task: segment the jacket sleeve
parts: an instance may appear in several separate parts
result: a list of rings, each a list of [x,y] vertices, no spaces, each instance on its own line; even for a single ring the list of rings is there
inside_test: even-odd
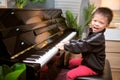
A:
[[[76,54],[83,53],[87,52],[92,50],[93,52],[93,49],[97,46],[101,45],[102,43],[101,39],[102,41],[101,36],[102,35],[100,32],[99,34],[95,34],[91,37],[89,37],[84,40],[71,40],[69,44],[65,44],[64,47],[65,50]]]
[[[85,41],[81,41],[76,40],[72,41],[71,43],[71,40],[69,44],[65,44],[64,47],[65,50],[76,54],[80,54],[79,53],[88,51],[88,49],[86,45],[87,45]]]

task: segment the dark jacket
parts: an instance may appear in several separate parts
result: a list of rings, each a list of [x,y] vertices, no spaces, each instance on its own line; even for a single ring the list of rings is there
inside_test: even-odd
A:
[[[105,60],[105,44],[104,31],[96,33],[93,33],[91,29],[90,30],[87,38],[83,40],[72,40],[71,39],[70,44],[66,44],[64,45],[64,49],[70,52],[77,54],[82,53],[83,61],[82,60],[82,65],[86,65],[87,66],[93,70],[98,73],[102,73],[104,68]]]

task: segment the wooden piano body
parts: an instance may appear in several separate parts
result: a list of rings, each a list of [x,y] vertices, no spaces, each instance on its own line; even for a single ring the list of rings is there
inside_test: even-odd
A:
[[[5,64],[11,65],[12,64],[18,62],[26,63],[27,67],[26,76],[27,74],[27,80],[39,80],[41,68],[45,65],[56,55],[58,51],[59,50],[54,47],[62,40],[68,40],[72,38],[76,35],[76,32],[73,32],[72,34],[72,30],[67,30],[67,26],[65,22],[65,20],[62,16],[62,12],[61,9],[20,9],[8,8],[6,9],[2,8],[1,10],[0,8],[0,65]],[[69,35],[72,35],[72,37],[65,38]],[[37,57],[39,60],[36,61]]]

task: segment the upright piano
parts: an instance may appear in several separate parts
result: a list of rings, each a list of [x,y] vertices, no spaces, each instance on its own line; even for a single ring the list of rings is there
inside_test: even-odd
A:
[[[76,34],[76,32],[72,30],[69,30],[67,26],[64,18],[62,15],[62,10],[60,9],[23,9],[7,8],[4,8],[0,9],[0,65],[5,64],[11,65],[13,63],[22,62],[20,63],[25,63],[27,66],[26,74],[27,76],[27,80],[39,80],[40,72],[41,68],[45,65],[58,53],[58,48],[57,50],[56,45],[60,44],[61,41],[68,40],[72,39]]]

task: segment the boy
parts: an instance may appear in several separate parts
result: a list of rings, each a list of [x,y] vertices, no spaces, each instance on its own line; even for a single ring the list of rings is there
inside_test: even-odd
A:
[[[77,77],[80,76],[84,76],[97,75],[102,73],[104,69],[105,59],[106,55],[105,54],[105,41],[104,34],[105,28],[107,28],[112,20],[113,15],[112,10],[108,9],[110,8],[103,7],[101,7],[97,9],[96,10],[93,14],[93,17],[90,24],[89,33],[87,38],[82,40],[72,40],[61,43],[63,45],[58,45],[57,47],[61,50],[65,50],[70,52],[71,53],[77,54],[81,53],[82,54],[82,58],[71,59],[69,62],[70,69],[67,73],[66,78],[66,80],[73,80]]]

